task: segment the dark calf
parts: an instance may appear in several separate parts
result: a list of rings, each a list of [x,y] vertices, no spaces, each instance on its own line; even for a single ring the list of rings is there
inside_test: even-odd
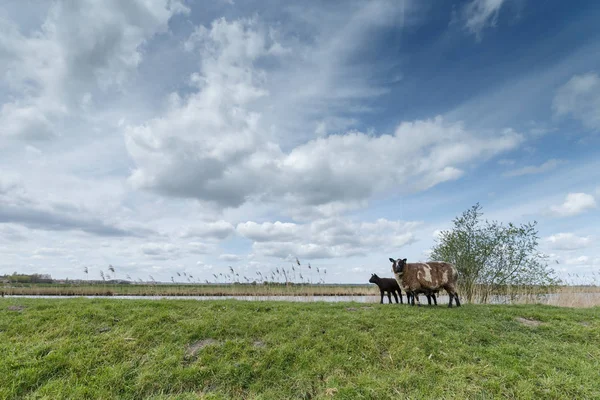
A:
[[[376,274],[372,274],[371,279],[370,277],[369,282],[377,285],[380,291],[381,299],[380,304],[383,304],[384,292],[386,292],[390,303],[392,303],[391,296],[392,294],[397,304],[398,302],[398,297],[395,292],[397,292],[400,298],[400,303],[403,304],[403,300],[401,291],[396,279],[392,278],[379,278]]]

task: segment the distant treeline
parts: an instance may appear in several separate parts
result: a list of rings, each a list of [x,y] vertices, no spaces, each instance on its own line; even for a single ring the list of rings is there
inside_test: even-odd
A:
[[[51,276],[52,275],[46,274],[20,274],[16,272],[10,275],[4,275],[0,276],[0,281],[4,281],[10,283],[53,283],[54,281]]]

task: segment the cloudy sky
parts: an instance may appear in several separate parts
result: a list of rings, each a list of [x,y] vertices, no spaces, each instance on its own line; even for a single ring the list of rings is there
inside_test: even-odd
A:
[[[479,201],[487,218],[508,222],[538,221],[541,248],[559,262],[552,265],[563,277],[588,276],[600,270],[600,26],[599,2],[545,1],[543,7],[533,0],[391,1],[161,0],[87,0],[83,1],[7,0],[0,7],[0,274],[15,271],[49,273],[56,278],[82,278],[86,266],[92,279],[113,264],[118,278],[169,280],[184,272],[204,281],[232,267],[247,278],[290,264],[295,257],[313,266],[327,282],[367,282],[371,272],[391,275],[388,257],[425,260],[438,230],[450,227],[452,219]]]

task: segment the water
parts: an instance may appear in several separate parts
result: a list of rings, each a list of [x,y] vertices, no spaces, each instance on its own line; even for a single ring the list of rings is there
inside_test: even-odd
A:
[[[332,303],[341,302],[374,303],[379,303],[380,295],[353,295],[321,296],[317,295],[305,296],[290,296],[276,295],[254,296],[250,295],[246,296],[227,295],[219,296],[170,296],[166,295],[144,296],[138,296],[116,295],[112,296],[90,295],[65,296],[58,295],[4,295],[8,298],[32,298],[65,299],[75,298],[131,300],[213,300],[232,299],[244,301],[275,301],[298,302],[328,302]],[[589,306],[600,305],[600,292],[580,292],[578,293],[557,293],[512,300],[509,296],[491,296],[488,301],[489,304],[503,304],[536,303],[563,306]],[[448,296],[440,294],[437,298],[438,306],[448,305]],[[422,294],[419,298],[422,305],[427,305],[427,299]],[[384,296],[384,304],[388,304],[387,296]],[[407,300],[403,294],[404,305]],[[392,296],[392,302],[395,303]]]

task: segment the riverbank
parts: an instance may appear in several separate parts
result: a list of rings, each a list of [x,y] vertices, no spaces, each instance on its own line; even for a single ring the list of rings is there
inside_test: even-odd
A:
[[[328,302],[353,301],[367,303],[376,303],[380,301],[379,289],[374,284],[352,285],[309,284],[299,285],[291,285],[207,284],[192,284],[186,285],[158,284],[154,285],[144,284],[95,284],[31,284],[11,285],[0,287],[3,296],[15,296],[49,298],[58,297],[74,297],[129,299],[135,298],[158,299],[187,299],[206,300],[234,298],[239,300],[313,302],[324,301]],[[483,302],[493,304],[539,304],[566,307],[591,307],[600,306],[600,287],[593,285],[582,286],[566,285],[549,288],[511,288],[500,292],[509,294],[490,295],[484,301],[480,295],[473,298],[473,303],[478,304]],[[443,290],[438,298],[440,304],[449,302],[447,296]],[[461,301],[467,303],[465,297],[461,295]],[[385,296],[384,302],[389,301]]]
[[[379,290],[374,284],[354,285],[302,284],[293,285],[273,284],[262,285],[240,284],[92,284],[18,284],[16,285],[6,285],[0,288],[6,295],[44,295],[67,296],[183,296],[342,296],[361,296],[378,294]]]
[[[30,397],[64,398],[181,399],[204,398],[433,398],[513,397],[524,398],[596,398],[600,392],[600,382],[596,378],[600,363],[600,313],[598,308],[579,309],[539,306],[468,305],[458,308],[346,303],[245,302],[236,300],[194,301],[107,300],[103,299],[35,299],[5,298],[0,301],[0,398],[12,399]]]

